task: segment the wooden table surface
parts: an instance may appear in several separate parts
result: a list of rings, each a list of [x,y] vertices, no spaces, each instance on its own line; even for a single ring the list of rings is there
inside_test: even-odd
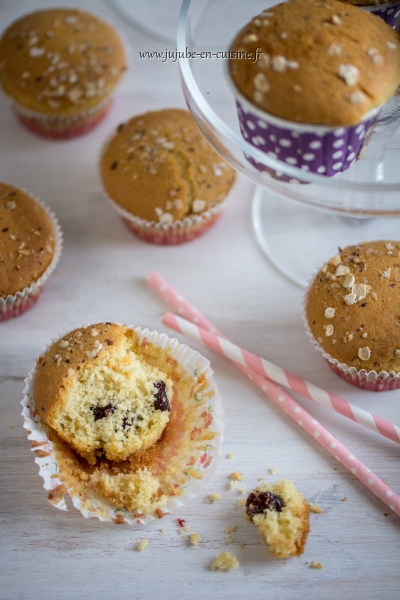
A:
[[[79,1],[80,5],[112,18],[132,46],[131,67],[109,116],[95,131],[79,139],[56,143],[31,135],[17,123],[4,96],[0,95],[0,180],[23,187],[55,209],[65,235],[64,252],[37,305],[23,316],[0,324],[0,546],[0,599],[46,599],[239,598],[315,599],[319,598],[390,599],[399,595],[399,519],[224,358],[193,343],[189,344],[210,359],[225,406],[225,435],[222,456],[208,488],[175,514],[145,526],[119,526],[85,518],[69,504],[69,512],[58,511],[48,503],[22,422],[21,404],[24,380],[36,356],[51,337],[82,323],[113,320],[170,333],[160,323],[167,307],[144,282],[148,271],[158,270],[236,343],[393,422],[399,422],[399,391],[377,394],[356,389],[335,376],[309,342],[302,323],[301,290],[283,278],[264,258],[253,236],[250,211],[253,186],[240,176],[231,197],[231,203],[219,223],[202,238],[180,247],[157,247],[135,239],[103,199],[96,163],[101,143],[119,122],[144,111],[184,105],[177,64],[138,60],[138,50],[163,50],[161,45],[128,28],[102,1]],[[228,489],[229,475],[236,470],[243,472],[243,484],[249,491],[260,479],[291,478],[306,498],[322,507],[323,514],[311,514],[311,530],[305,552],[301,557],[282,561],[272,558],[254,527],[243,518],[243,509],[235,508],[240,492]],[[392,488],[400,492],[398,461],[399,449],[394,443],[303,398],[295,398]],[[25,12],[53,4],[41,1],[1,0],[0,29]],[[228,574],[211,570],[211,561],[221,551],[233,552],[241,566]],[[177,516],[202,537],[198,547],[193,547],[178,533]],[[214,491],[224,495],[220,503],[205,504],[206,497]],[[229,545],[224,533],[231,524],[237,527]],[[146,551],[138,552],[136,546],[143,537],[150,541]],[[312,561],[322,562],[323,570],[309,568]],[[58,1],[54,4],[76,6],[77,1]],[[279,471],[274,477],[269,472],[271,466]]]

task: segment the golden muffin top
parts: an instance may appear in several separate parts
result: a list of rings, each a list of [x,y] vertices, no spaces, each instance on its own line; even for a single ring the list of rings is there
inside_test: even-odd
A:
[[[166,109],[137,116],[119,126],[115,134],[107,143],[102,154],[100,167],[102,182],[109,196],[119,205],[132,214],[149,221],[169,223],[183,218],[201,213],[223,201],[235,180],[235,172],[213,149],[204,137],[188,110]]]
[[[7,184],[0,183],[0,298],[5,298],[9,295],[13,295],[36,282],[43,274],[52,261],[55,247],[54,233],[48,216],[45,211],[31,196],[19,189]]]
[[[306,310],[308,322],[313,334],[324,350],[341,363],[360,369],[380,371],[400,372],[400,241],[385,241],[366,242],[345,248],[324,265],[317,274],[308,293]]]
[[[123,45],[118,35],[112,27],[95,16],[77,9],[50,9],[31,13],[22,17],[10,25],[4,33],[0,41],[0,80],[5,92],[21,105],[33,111],[69,116],[73,116],[97,106],[108,98],[126,68],[126,57]]]

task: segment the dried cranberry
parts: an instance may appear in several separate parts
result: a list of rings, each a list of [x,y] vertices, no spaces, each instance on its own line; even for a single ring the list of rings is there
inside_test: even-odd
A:
[[[111,416],[114,412],[115,411],[115,407],[110,403],[109,404],[103,407],[97,407],[99,406],[91,407],[91,409],[93,412],[95,421]]]
[[[160,380],[153,383],[153,384],[157,391],[154,395],[155,400],[154,403],[154,409],[162,411],[169,411],[170,407],[168,399],[166,392],[166,387],[164,381]]]
[[[263,492],[256,491],[249,494],[246,503],[246,512],[250,518],[257,514],[263,513],[266,509],[271,510],[278,512],[281,512],[283,504],[282,499],[278,496],[269,491]]]
[[[178,526],[182,528],[185,527],[185,520],[183,519],[178,518],[177,520]]]

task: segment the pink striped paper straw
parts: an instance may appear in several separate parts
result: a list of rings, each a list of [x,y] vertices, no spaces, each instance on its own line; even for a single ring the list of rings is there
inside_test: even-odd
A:
[[[259,364],[261,360],[264,366],[259,372],[276,382],[297,392],[310,399],[329,408],[342,415],[395,442],[400,444],[400,428],[393,424],[327,391],[269,362],[253,356]],[[202,328],[222,338],[226,337],[219,331],[170,284],[156,272],[151,272],[147,279],[148,283],[183,317]],[[236,361],[243,365],[243,360]],[[235,352],[240,351],[237,346]]]
[[[274,402],[278,406],[304,429],[323,447],[354,475],[398,516],[400,516],[400,497],[363,463],[321,425],[291,397],[272,381],[266,379],[265,372],[259,373],[261,368],[258,362],[249,357],[256,356],[241,349],[225,339],[217,336],[200,327],[170,313],[165,313],[162,323],[178,332],[182,333],[225,356],[239,366],[247,369],[250,377]],[[254,368],[252,362],[257,368],[256,373]],[[255,357],[259,361],[263,360]]]

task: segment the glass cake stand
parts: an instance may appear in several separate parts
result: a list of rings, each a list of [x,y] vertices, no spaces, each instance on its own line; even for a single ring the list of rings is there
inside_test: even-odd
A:
[[[254,182],[256,186],[253,201],[253,220],[255,235],[263,251],[272,263],[286,276],[298,285],[305,286],[308,279],[324,261],[336,253],[338,247],[371,239],[400,239],[400,121],[378,124],[361,158],[351,168],[330,178],[304,171],[270,157],[246,141],[241,135],[235,103],[227,74],[227,60],[216,53],[226,51],[238,31],[253,17],[276,2],[265,0],[184,0],[178,22],[177,47],[182,56],[179,60],[182,87],[189,109],[206,137],[221,155],[237,170]],[[286,182],[271,177],[265,172],[265,168],[279,171],[299,184]]]
[[[143,33],[170,47],[176,48],[176,30],[180,9],[182,4],[182,0],[106,0],[111,7],[124,21]]]

